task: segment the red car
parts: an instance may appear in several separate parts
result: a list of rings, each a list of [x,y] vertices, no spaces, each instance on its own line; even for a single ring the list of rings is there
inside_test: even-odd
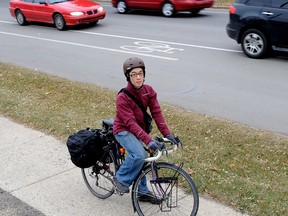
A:
[[[118,13],[122,14],[127,12],[127,11],[131,9],[152,10],[156,10],[161,11],[164,16],[169,17],[173,16],[176,12],[181,11],[189,11],[194,15],[198,14],[202,9],[212,7],[214,0],[112,0],[112,5],[117,9]]]
[[[104,19],[106,12],[101,5],[95,2],[88,0],[10,0],[10,6],[9,8],[11,16],[15,17],[19,25],[24,25],[31,21],[47,23],[54,24],[58,30],[64,30],[66,26],[70,26],[82,24],[86,23],[95,24],[101,19]]]

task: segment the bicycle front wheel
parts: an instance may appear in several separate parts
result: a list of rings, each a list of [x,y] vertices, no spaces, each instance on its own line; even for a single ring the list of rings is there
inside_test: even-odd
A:
[[[175,165],[168,163],[164,162],[154,163],[154,167],[152,170],[151,166],[147,167],[139,176],[136,180],[133,186],[132,191],[132,200],[134,208],[140,216],[159,215],[166,215],[185,216],[196,215],[198,210],[199,204],[199,198],[198,191],[195,184],[190,176],[181,168]],[[139,198],[139,197],[143,196],[143,191],[141,194],[141,187],[143,186],[143,182],[146,182],[151,195],[158,200],[157,204],[153,204],[149,202],[143,202],[143,199]]]
[[[109,155],[107,152],[107,156],[100,161],[97,161],[95,165],[91,167],[87,168],[82,168],[82,175],[85,183],[88,188],[93,195],[99,198],[104,199],[105,199],[111,196],[114,192],[114,187],[112,183],[112,177],[115,175],[116,171],[116,161],[112,152],[113,151],[109,151]]]

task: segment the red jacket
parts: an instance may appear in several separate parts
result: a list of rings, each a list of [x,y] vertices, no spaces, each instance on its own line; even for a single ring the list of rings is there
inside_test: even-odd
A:
[[[140,139],[143,143],[148,144],[151,139],[151,136],[145,132],[145,126],[143,112],[133,100],[127,95],[123,91],[117,95],[116,102],[116,116],[114,120],[113,129],[113,133],[116,134],[123,131],[127,131],[133,134],[136,138]],[[136,97],[143,105],[146,110],[148,106],[157,127],[164,137],[165,136],[171,133],[167,126],[163,117],[160,106],[157,99],[157,94],[151,86],[144,84],[140,90],[136,90],[129,81],[126,89]]]

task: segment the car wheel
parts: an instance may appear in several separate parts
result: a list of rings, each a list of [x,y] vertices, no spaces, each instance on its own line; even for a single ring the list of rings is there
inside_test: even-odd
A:
[[[269,47],[267,39],[265,35],[260,31],[256,29],[250,29],[246,31],[245,31],[241,39],[241,46],[243,51],[248,57],[257,59],[262,58],[266,56],[269,50]]]
[[[127,6],[125,2],[126,1],[118,1],[117,5],[117,9],[118,13],[123,14],[127,12]]]
[[[60,14],[55,14],[54,17],[54,23],[56,28],[61,31],[65,29],[66,27],[66,23],[62,15]]]
[[[27,24],[26,19],[22,12],[19,10],[17,10],[16,13],[16,19],[19,25],[23,26],[23,25]]]
[[[162,7],[162,13],[165,17],[169,17],[173,16],[175,12],[174,7],[171,3],[164,3]]]

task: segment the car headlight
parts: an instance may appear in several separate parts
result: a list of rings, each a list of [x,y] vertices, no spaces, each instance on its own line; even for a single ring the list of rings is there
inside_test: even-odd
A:
[[[98,12],[102,12],[104,10],[103,7],[99,7],[98,10]]]
[[[75,16],[80,16],[85,14],[82,12],[70,12],[70,15]]]

